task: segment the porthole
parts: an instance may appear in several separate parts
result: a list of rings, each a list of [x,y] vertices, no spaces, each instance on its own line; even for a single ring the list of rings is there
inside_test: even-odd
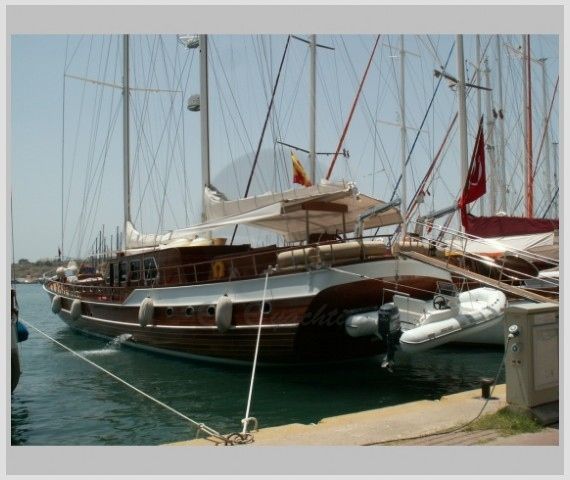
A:
[[[271,303],[269,302],[265,302],[264,305],[263,310],[264,308],[264,314],[267,314],[271,313],[272,309]]]
[[[173,308],[171,307],[167,307],[166,310],[166,315],[167,317],[171,317],[173,314]]]
[[[209,306],[207,310],[207,311],[210,316],[214,316],[216,311],[216,310],[215,306]]]
[[[194,308],[190,306],[188,308],[187,306],[185,313],[187,317],[191,317],[194,313]]]

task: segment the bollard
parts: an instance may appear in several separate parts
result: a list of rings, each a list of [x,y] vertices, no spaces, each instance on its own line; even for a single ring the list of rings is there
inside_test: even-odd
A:
[[[491,398],[490,397],[490,389],[494,382],[494,379],[488,378],[481,378],[480,381],[481,388],[482,394],[482,398],[487,399]]]

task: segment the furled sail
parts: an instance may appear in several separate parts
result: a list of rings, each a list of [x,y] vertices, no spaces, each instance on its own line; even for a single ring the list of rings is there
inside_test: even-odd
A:
[[[190,239],[215,229],[242,224],[268,230],[281,235],[287,241],[298,241],[307,239],[307,233],[313,234],[317,233],[337,234],[354,230],[359,216],[370,209],[386,203],[360,193],[353,182],[337,183],[322,182],[310,187],[292,189],[278,193],[270,193],[234,200],[228,200],[223,193],[213,188],[206,188],[203,196],[207,222],[161,235],[147,235],[137,232],[131,225],[127,234],[127,247],[131,248],[156,246],[162,244],[170,244],[174,241],[183,238]],[[369,218],[365,222],[365,228],[374,228],[401,223],[402,219],[398,209],[393,207],[377,215]]]

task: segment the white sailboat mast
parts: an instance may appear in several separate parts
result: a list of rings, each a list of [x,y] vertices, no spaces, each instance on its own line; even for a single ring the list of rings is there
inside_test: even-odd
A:
[[[310,51],[310,128],[309,151],[310,171],[311,181],[314,185],[316,182],[316,35],[312,34],[309,39]]]
[[[401,160],[401,167],[402,171],[401,176],[401,202],[400,207],[403,220],[402,227],[402,238],[405,238],[407,231],[406,211],[407,207],[407,188],[406,165],[406,146],[407,142],[406,127],[405,104],[405,44],[404,35],[400,35],[400,86],[399,90],[400,94],[400,116],[401,122],[400,126]]]
[[[207,45],[208,39],[207,35],[199,35],[200,55],[200,109],[201,131],[201,156],[202,178],[202,222],[207,222],[205,206],[205,187],[211,185],[210,174],[209,141],[209,114],[208,91],[208,58]]]
[[[478,33],[476,36],[476,84],[481,86],[481,67],[482,63],[481,54],[481,43],[480,36]],[[482,110],[482,106],[481,89],[477,87],[476,91],[477,97],[477,122],[481,118]],[[485,215],[485,196],[482,196],[479,200],[480,215]]]
[[[129,106],[129,35],[123,35],[123,125],[123,184],[124,206],[124,218],[123,241],[123,246],[126,250],[127,232],[127,223],[131,220],[130,211],[130,125],[129,121],[130,117]]]
[[[497,64],[498,84],[498,92],[499,128],[498,132],[499,136],[499,153],[497,162],[500,167],[499,170],[500,179],[499,183],[500,191],[500,200],[498,208],[501,211],[507,212],[506,179],[506,167],[505,146],[504,123],[502,73],[501,42],[500,35],[496,35]]]
[[[467,176],[468,166],[467,135],[467,123],[466,102],[465,79],[464,56],[463,35],[459,34],[456,36],[457,50],[457,58],[458,80],[457,86],[458,106],[460,141],[460,163],[461,169],[460,186],[461,190],[465,184]]]
[[[485,84],[488,89],[486,92],[486,113],[487,119],[486,123],[487,129],[487,138],[486,140],[488,156],[488,163],[490,167],[490,172],[489,176],[490,180],[490,215],[496,215],[497,197],[497,180],[495,151],[494,140],[494,121],[492,111],[492,94],[490,76],[490,70],[487,59],[484,60],[485,70]]]
[[[523,47],[522,64],[523,81],[524,121],[525,144],[524,169],[525,216],[529,218],[533,217],[533,190],[532,167],[532,115],[530,81],[530,36],[527,34],[522,36]]]

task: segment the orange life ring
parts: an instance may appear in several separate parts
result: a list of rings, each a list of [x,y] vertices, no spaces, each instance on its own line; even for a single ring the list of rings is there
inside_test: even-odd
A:
[[[217,261],[213,263],[212,268],[212,273],[213,279],[217,280],[223,278],[225,275],[225,267],[224,262],[220,261]]]

